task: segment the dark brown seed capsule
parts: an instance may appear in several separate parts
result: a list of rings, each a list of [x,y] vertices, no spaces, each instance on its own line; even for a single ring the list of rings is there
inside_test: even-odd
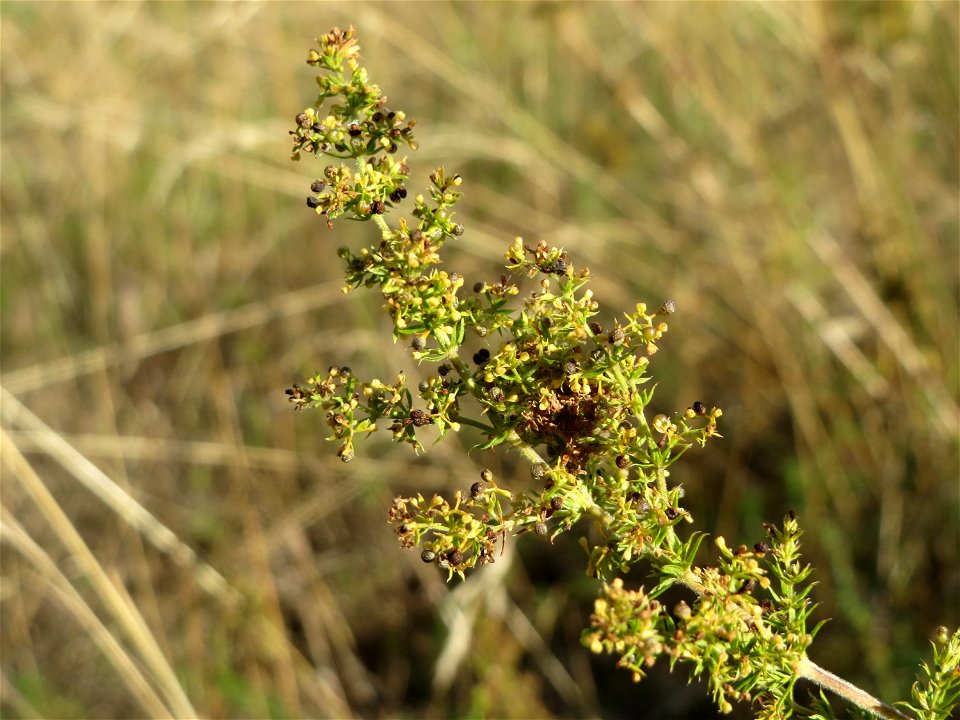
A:
[[[557,511],[561,510],[563,507],[563,498],[559,496],[556,496],[551,499],[550,504],[552,510]]]
[[[658,310],[656,314],[659,315],[669,315],[675,313],[677,309],[676,301],[669,299],[665,301]]]
[[[472,484],[470,488],[470,492],[471,498],[475,499],[479,497],[482,493],[484,488],[482,483],[478,481]]]
[[[603,331],[602,325],[596,321],[591,321],[589,324],[589,328],[594,335],[600,335]]]
[[[461,566],[465,559],[463,554],[459,549],[455,549],[447,552],[447,559],[450,564],[454,566]]]
[[[618,455],[615,459],[616,466],[620,469],[626,469],[629,465],[629,460],[626,456],[622,455]]]
[[[421,560],[425,563],[431,563],[436,559],[436,555],[433,551],[429,550],[424,550],[421,554]]]
[[[706,407],[703,402],[699,401],[695,401],[692,406],[693,411],[698,415],[702,415],[706,414]]]
[[[298,399],[304,396],[303,390],[299,384],[295,384],[290,388],[286,389],[285,392],[287,395],[291,396],[291,399]]]
[[[542,522],[538,522],[535,526],[534,530],[537,535],[541,536],[545,536],[548,532],[548,527],[546,523]]]
[[[493,478],[493,472],[488,468],[482,470],[480,476],[483,481],[488,483],[492,482]]]
[[[410,412],[410,419],[415,427],[421,427],[429,424],[433,421],[430,416],[422,410],[418,409],[415,409]]]

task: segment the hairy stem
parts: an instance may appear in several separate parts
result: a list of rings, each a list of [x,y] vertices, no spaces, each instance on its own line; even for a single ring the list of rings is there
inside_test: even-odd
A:
[[[808,658],[804,656],[797,670],[799,676],[812,682],[832,692],[851,703],[885,720],[902,720],[909,717],[900,712],[895,708],[884,703],[858,687],[834,674],[820,667]]]
[[[546,461],[531,447],[520,438],[516,431],[511,431],[508,440],[512,447],[533,467],[547,465]]]
[[[372,218],[374,222],[380,230],[383,239],[386,239],[393,234],[383,215],[377,214],[373,214]]]

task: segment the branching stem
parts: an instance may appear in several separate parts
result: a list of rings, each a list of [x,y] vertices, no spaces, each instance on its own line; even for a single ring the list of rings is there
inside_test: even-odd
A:
[[[508,441],[513,448],[533,467],[547,465],[546,461],[531,447],[520,438],[516,431],[512,431],[508,437]]]
[[[762,544],[731,550],[720,537],[721,567],[694,564],[702,534],[682,540],[674,525],[693,518],[680,505],[681,489],[670,489],[667,468],[693,445],[718,436],[716,421],[722,411],[697,402],[673,416],[644,417],[654,391],[641,389],[649,359],[668,326],[653,319],[675,312],[672,300],[649,316],[643,304],[607,335],[592,318],[600,308],[589,290],[578,296],[590,273],[576,273],[565,252],[542,241],[532,248],[516,236],[506,255],[508,272],[540,278],[543,293],[533,292],[514,318],[505,303],[520,290],[502,274],[500,284],[476,283],[473,300],[460,297],[461,275],[434,270],[442,244],[465,231],[452,217],[462,179],[437,168],[430,176],[430,193],[415,195],[413,216],[392,230],[383,214],[406,198],[410,167],[394,155],[402,142],[415,151],[413,124],[402,111],[385,110],[386,99],[359,65],[355,30],[334,28],[308,56],[308,64],[321,69],[319,103],[297,115],[292,159],[308,154],[356,160],[358,169],[329,165],[313,184],[307,202],[330,226],[337,217],[374,221],[382,240],[357,254],[345,247],[337,253],[346,263],[347,288],[379,285],[394,323],[395,339],[411,335],[415,359],[442,363],[436,376],[417,387],[427,410],[416,408],[401,379],[394,388],[377,381],[363,383],[342,367],[286,391],[295,407],[325,407],[344,462],[354,459],[353,436],[372,433],[378,420],[390,420],[395,439],[422,449],[415,430],[433,422],[441,437],[463,423],[487,435],[486,449],[506,442],[532,467],[535,478],[547,473],[543,488],[515,495],[497,485],[489,468],[471,487],[469,497],[458,491],[452,504],[440,497],[395,498],[388,516],[405,547],[424,546],[421,559],[446,567],[448,578],[495,559],[494,546],[509,532],[548,535],[548,520],[564,533],[586,514],[593,520],[603,540],[582,542],[590,557],[589,572],[601,578],[645,557],[660,580],[653,598],[676,583],[698,595],[698,603],[678,605],[673,617],[642,591],[625,591],[619,577],[603,588],[609,599],[598,599],[589,647],[622,654],[621,664],[643,677],[643,665],[666,651],[696,664],[693,675],[708,674],[722,711],[752,697],[783,717],[793,712],[792,691],[798,677],[809,681],[883,720],[901,720],[910,717],[812,662],[805,653],[814,633],[807,632],[809,569],[799,564],[799,526],[791,512],[782,532],[765,523],[775,549]],[[920,717],[946,717],[956,704],[956,685],[941,693],[935,685],[912,707]],[[486,338],[492,327],[513,337],[499,349],[485,348],[472,358],[477,368],[461,358],[466,329]],[[472,394],[483,410],[473,418],[461,416],[461,400]],[[759,561],[766,553],[781,587],[775,591]],[[920,711],[947,704],[943,716]],[[511,499],[513,511],[501,512],[501,498]],[[322,111],[324,99],[343,98]],[[752,594],[758,586],[772,597]],[[460,378],[447,378],[452,366]]]

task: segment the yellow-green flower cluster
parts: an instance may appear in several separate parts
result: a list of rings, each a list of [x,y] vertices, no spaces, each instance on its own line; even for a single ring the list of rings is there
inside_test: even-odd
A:
[[[425,562],[437,564],[448,571],[448,578],[456,574],[463,578],[465,570],[480,564],[489,564],[496,560],[497,544],[504,541],[506,533],[512,529],[512,520],[505,519],[501,507],[501,499],[511,499],[511,493],[497,486],[490,471],[485,469],[481,474],[481,480],[473,483],[466,495],[460,491],[456,492],[452,503],[435,494],[428,502],[421,494],[411,498],[395,498],[387,516],[404,547],[422,547],[421,559]]]
[[[731,549],[722,537],[715,540],[720,556],[713,567],[695,564],[703,533],[680,534],[681,524],[694,522],[682,505],[685,488],[669,482],[671,465],[693,446],[719,436],[720,409],[696,400],[683,410],[655,408],[647,371],[677,306],[669,299],[654,310],[639,302],[632,312],[600,322],[600,307],[589,287],[590,271],[574,268],[564,249],[515,237],[505,251],[505,269],[498,279],[477,280],[463,296],[464,277],[440,267],[443,243],[465,232],[453,217],[463,180],[440,167],[430,175],[428,189],[411,197],[408,217],[390,217],[407,199],[407,159],[394,157],[402,143],[415,150],[412,121],[400,110],[392,110],[360,64],[355,32],[353,28],[326,33],[306,61],[321,70],[317,103],[296,116],[292,158],[308,153],[354,162],[330,165],[311,183],[307,204],[331,226],[337,216],[375,223],[380,241],[358,250],[341,247],[347,290],[359,287],[379,288],[397,340],[403,337],[415,361],[438,365],[411,390],[402,372],[392,383],[359,380],[347,368],[336,367],[286,391],[295,408],[322,408],[343,461],[353,460],[355,439],[384,428],[419,452],[423,427],[440,436],[466,428],[479,433],[478,448],[506,445],[530,463],[533,485],[515,494],[497,485],[490,471],[449,501],[438,495],[395,498],[387,516],[404,547],[421,549],[421,559],[462,578],[474,566],[494,562],[507,536],[529,533],[552,540],[586,517],[596,525],[594,539],[579,538],[587,559],[587,575],[606,580],[646,560],[657,580],[652,590],[627,590],[619,578],[604,584],[583,640],[592,651],[613,653],[638,681],[661,654],[706,679],[719,709],[730,713],[734,702],[751,702],[762,717],[785,718],[793,711],[792,686],[810,664],[805,652],[818,628],[809,629],[811,572],[799,559],[799,526],[791,513],[780,528],[767,524],[767,541]],[[944,631],[925,685],[918,682],[910,708],[920,717],[945,718],[960,701],[960,635]],[[693,593],[667,610],[662,595],[670,588]],[[521,302],[510,305],[525,283],[529,287]]]
[[[660,602],[650,597],[642,587],[637,590],[625,590],[622,579],[616,578],[610,584],[604,583],[599,596],[594,603],[594,611],[590,619],[591,630],[584,637],[584,643],[596,654],[605,653],[620,655],[617,666],[630,670],[634,681],[639,681],[665,650],[667,638],[664,634],[665,626],[669,628],[669,618]]]
[[[362,383],[348,368],[334,366],[324,375],[319,374],[306,380],[306,387],[295,385],[286,391],[290,400],[300,409],[316,407],[325,409],[327,422],[333,431],[332,440],[339,440],[341,444],[338,455],[345,463],[355,459],[354,440],[357,435],[371,433],[377,430],[377,421],[388,420],[395,440],[407,442],[418,451],[423,449],[416,435],[416,429],[433,424],[437,420],[431,412],[413,406],[413,397],[406,384],[404,373],[399,373],[392,385],[377,379]]]
[[[297,113],[294,130],[290,131],[293,141],[292,159],[299,160],[303,153],[358,161],[357,169],[352,171],[344,165],[327,167],[323,177],[313,181],[307,204],[327,220],[329,226],[336,217],[346,214],[359,220],[382,214],[388,205],[396,204],[406,196],[405,182],[409,173],[404,159],[398,160],[391,157],[403,143],[416,150],[413,132],[415,122],[407,119],[405,113],[388,108],[378,86],[369,82],[366,69],[357,65],[359,47],[356,43],[355,31],[352,27],[345,31],[337,28],[320,38],[320,49],[308,52],[307,63],[323,71],[316,77],[320,92],[315,105]],[[320,109],[328,99],[332,101],[326,114]]]
[[[718,707],[725,713],[732,711],[734,702],[755,702],[770,717],[786,717],[791,713],[790,695],[798,667],[817,629],[808,630],[805,624],[813,607],[807,598],[811,586],[805,582],[810,570],[799,563],[799,529],[792,514],[786,518],[782,529],[767,525],[769,544],[761,541],[752,550],[742,546],[731,550],[721,537],[715,541],[721,555],[717,567],[694,567],[690,564],[697,548],[686,547],[679,554],[664,546],[652,561],[660,572],[673,576],[697,594],[691,605],[681,599],[668,614],[656,599],[671,583],[661,583],[652,592],[625,590],[620,579],[604,585],[591,618],[591,627],[583,634],[583,643],[596,653],[605,652],[621,656],[618,664],[633,671],[637,681],[660,654],[668,658],[672,668],[677,662],[689,665],[693,674],[706,678]],[[769,575],[780,578],[780,588],[773,589]]]
[[[417,384],[418,403],[402,376],[392,386],[375,380],[365,384],[339,368],[287,390],[297,407],[323,407],[344,460],[354,457],[354,440],[381,427],[419,451],[418,429],[430,425],[440,437],[465,425],[481,430],[480,447],[489,448],[506,442],[550,468],[537,486],[515,496],[509,515],[512,530],[556,535],[587,514],[614,536],[590,551],[590,572],[602,577],[658,550],[672,535],[672,526],[689,517],[679,504],[681,490],[665,486],[666,468],[690,446],[716,434],[717,411],[695,402],[692,408],[648,422],[644,415],[652,397],[645,374],[652,354],[668,329],[662,318],[676,310],[672,301],[649,313],[644,303],[605,330],[597,318],[600,308],[589,286],[589,270],[576,270],[563,249],[515,237],[505,253],[506,271],[497,280],[472,283],[473,293],[461,298],[464,277],[438,267],[443,243],[465,231],[453,218],[463,180],[439,167],[430,175],[428,191],[413,197],[410,216],[386,222],[391,208],[404,202],[409,166],[391,155],[401,140],[413,145],[412,126],[402,111],[386,109],[384,98],[359,64],[354,30],[328,32],[307,61],[322,71],[317,80],[321,90],[316,104],[296,117],[295,156],[305,151],[354,160],[357,168],[331,164],[313,184],[308,204],[329,221],[341,215],[375,222],[380,230],[379,242],[360,249],[340,248],[347,288],[378,287],[397,339],[407,337],[414,360],[440,363],[435,374]],[[517,308],[508,304],[523,282],[537,281]],[[465,413],[462,402],[467,396],[477,401],[481,413]],[[479,348],[467,350],[468,332],[482,340]]]

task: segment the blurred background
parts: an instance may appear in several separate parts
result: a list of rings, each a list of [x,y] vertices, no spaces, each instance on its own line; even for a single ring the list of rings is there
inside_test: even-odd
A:
[[[303,202],[323,162],[290,163],[287,130],[316,94],[305,52],[332,26],[356,25],[371,78],[418,123],[411,191],[439,164],[464,175],[463,238],[447,245],[446,264],[474,281],[498,279],[504,249],[514,235],[564,246],[576,266],[590,266],[606,322],[638,302],[675,298],[680,309],[652,366],[659,410],[672,411],[698,400],[723,408],[723,440],[689,453],[673,472],[701,529],[750,545],[763,537],[761,525],[795,509],[805,530],[806,558],[816,567],[816,619],[831,618],[811,649],[812,659],[889,701],[905,698],[935,626],[960,623],[960,500],[958,496],[958,11],[955,3],[142,3],[4,2],[0,9],[2,310],[2,546],[0,710],[5,717],[604,717],[711,717],[705,688],[659,666],[639,684],[578,644],[596,589],[573,531],[555,543],[520,537],[497,563],[453,584],[396,543],[385,514],[395,495],[465,489],[489,466],[506,487],[524,488],[529,476],[509,455],[468,451],[477,438],[466,432],[417,456],[375,435],[350,466],[337,461],[321,412],[294,414],[282,391],[309,373],[342,363],[367,377],[419,376],[406,350],[390,344],[378,297],[360,292],[343,297],[336,246],[371,242],[375,228],[341,221],[329,231]]]

